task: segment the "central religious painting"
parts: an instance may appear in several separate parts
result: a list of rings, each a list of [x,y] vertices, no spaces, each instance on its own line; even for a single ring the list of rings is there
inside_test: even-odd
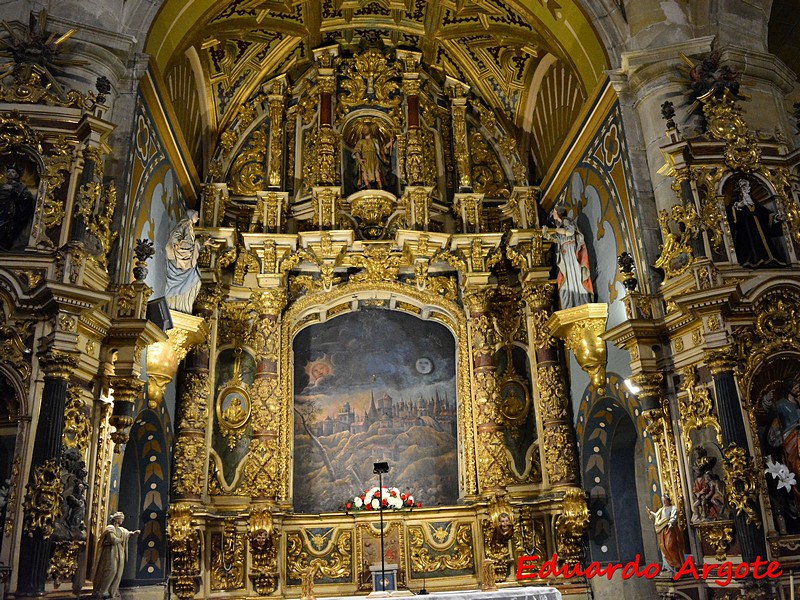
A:
[[[453,334],[443,325],[389,309],[362,309],[304,329],[294,338],[294,456],[293,495],[295,513],[317,513],[344,510],[345,503],[379,482],[373,472],[373,462],[388,461],[391,469],[383,479],[384,485],[410,492],[426,506],[455,504],[458,496],[457,410],[455,340]]]

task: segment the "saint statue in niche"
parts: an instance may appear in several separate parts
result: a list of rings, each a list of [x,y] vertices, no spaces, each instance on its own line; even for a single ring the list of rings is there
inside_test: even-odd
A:
[[[390,128],[384,123],[377,119],[366,117],[351,124],[345,136],[345,140],[350,148],[350,154],[352,161],[351,173],[346,173],[346,180],[350,182],[349,192],[368,189],[392,190],[395,185],[395,177],[392,171],[392,153],[395,137]]]
[[[35,209],[35,200],[33,195],[21,180],[21,169],[16,165],[8,165],[5,170],[5,180],[0,186],[0,249],[5,250],[24,247],[26,243],[25,234],[29,232],[29,228]]]
[[[745,177],[737,179],[727,212],[738,263],[746,268],[783,266],[787,263],[780,239],[783,234],[780,215],[774,213],[762,204],[753,199],[751,191],[751,182]]]
[[[769,358],[760,366],[754,367],[755,374],[750,385],[750,395],[752,403],[758,409],[756,413],[759,441],[764,459],[762,475],[769,495],[775,529],[782,534],[800,535],[800,490],[797,485],[800,478],[800,369],[800,357],[795,353],[780,353]],[[770,298],[775,311],[778,315],[786,308],[781,298]]]
[[[692,522],[715,520],[723,518],[725,511],[724,485],[720,478],[714,471],[717,460],[715,456],[710,456],[705,448],[701,446],[694,451],[693,471],[695,478],[692,488]]]
[[[786,466],[796,475],[800,476],[800,382],[797,378],[789,377],[784,380],[777,391],[777,399],[772,398],[776,417],[768,434],[769,445],[778,450],[777,454],[782,454]],[[791,489],[796,501],[800,497],[800,492],[795,484]]]

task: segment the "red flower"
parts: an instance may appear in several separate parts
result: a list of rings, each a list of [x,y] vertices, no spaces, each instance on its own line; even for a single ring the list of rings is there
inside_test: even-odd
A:
[[[388,506],[388,499],[386,499],[384,498],[381,503],[384,507]]]
[[[408,505],[409,506],[413,506],[413,500],[409,499],[407,499],[406,502]],[[422,505],[418,503],[418,506]]]
[[[401,493],[401,496],[400,496],[403,501],[406,501],[408,494],[404,493]]]
[[[365,504],[365,508],[366,510],[370,510],[372,509],[371,507],[371,503],[367,504]]]
[[[345,504],[346,509],[349,510],[352,506],[353,505],[349,502]]]
[[[419,508],[421,507],[421,502],[417,502],[416,507]]]

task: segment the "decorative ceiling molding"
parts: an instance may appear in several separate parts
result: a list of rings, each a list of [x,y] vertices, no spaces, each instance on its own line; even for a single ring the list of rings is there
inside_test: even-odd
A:
[[[197,87],[206,91],[207,104],[205,140],[214,139],[234,122],[243,106],[251,103],[265,81],[286,72],[294,82],[313,62],[312,49],[337,43],[344,51],[378,45],[419,50],[429,72],[462,80],[493,109],[508,131],[528,131],[531,109],[541,88],[535,77],[543,60],[555,58],[566,71],[570,100],[586,98],[609,63],[597,34],[575,0],[525,0],[517,3],[500,0],[327,0],[188,0],[166,0],[153,25],[145,49],[155,57],[154,67],[162,73],[173,73],[185,60],[185,53],[196,53],[203,75]],[[536,153],[539,159],[552,153],[554,143]],[[182,98],[166,91],[176,106]],[[575,114],[572,101],[568,113]],[[194,140],[197,134],[187,133]]]

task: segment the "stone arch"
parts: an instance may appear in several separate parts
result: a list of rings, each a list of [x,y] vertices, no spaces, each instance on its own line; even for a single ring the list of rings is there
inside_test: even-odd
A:
[[[576,430],[579,441],[583,487],[587,494],[589,512],[587,560],[602,563],[623,563],[638,558],[641,565],[656,561],[658,554],[656,538],[646,513],[660,493],[655,447],[651,437],[644,430],[645,420],[639,407],[638,399],[627,391],[621,378],[617,374],[609,373],[605,394],[587,390],[581,403]],[[591,581],[595,594],[602,598],[616,593],[625,598],[649,597],[655,595],[651,581],[644,579],[631,579],[620,588],[621,580],[617,576],[611,583],[603,578],[596,578]]]
[[[613,69],[621,66],[621,54],[620,49],[626,48],[629,28],[624,9],[617,0],[578,0],[579,5],[594,25],[595,31],[605,48]]]
[[[645,430],[646,423],[637,398],[627,391],[622,378],[614,373],[609,373],[605,393],[601,394],[593,388],[587,390],[581,402],[576,425],[576,430],[581,458],[583,486],[589,496],[590,510],[593,499],[610,498],[611,484],[609,465],[615,461],[630,470],[631,464],[625,464],[624,448],[633,449],[637,459],[634,485],[638,482],[641,487],[636,489],[637,506],[640,514],[639,524],[647,523],[646,513],[641,509],[655,505],[660,495],[660,487],[655,446],[651,437]],[[626,480],[618,480],[613,484],[618,487]],[[590,518],[598,517],[595,510]],[[650,541],[654,549],[655,537]],[[592,560],[603,560],[593,555]],[[647,547],[648,540],[642,541]]]

